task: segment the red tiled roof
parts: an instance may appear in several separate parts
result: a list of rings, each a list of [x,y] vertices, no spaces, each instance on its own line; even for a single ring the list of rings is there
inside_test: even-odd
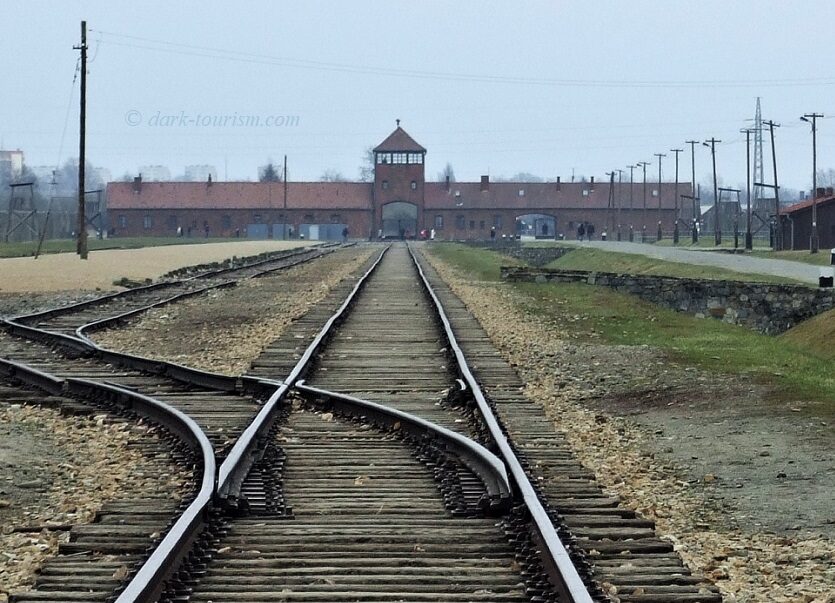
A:
[[[138,193],[134,192],[134,184],[130,182],[112,182],[107,185],[107,208],[112,209],[263,209],[273,208],[279,209],[284,207],[284,184],[280,182],[214,182],[210,185],[205,182],[142,182]],[[288,182],[287,209],[371,209],[372,184],[359,182]]]
[[[454,209],[458,207],[465,209],[547,209],[606,209],[609,203],[609,183],[595,183],[593,190],[590,183],[561,183],[559,191],[556,183],[490,182],[487,191],[482,191],[480,182],[452,182],[448,192],[445,183],[425,183],[425,209]],[[675,184],[662,182],[662,208],[674,208]],[[625,184],[620,192],[615,184],[615,208],[622,191],[622,207],[629,207],[629,185]],[[642,185],[636,184],[633,190],[633,207],[643,208]],[[647,183],[647,205],[649,209],[656,208],[658,198],[650,195],[659,185]],[[679,194],[689,191],[690,183],[679,183]],[[585,189],[589,195],[582,194]]]
[[[419,144],[407,133],[399,125],[384,141],[374,148],[374,152],[426,152],[426,149]]]
[[[793,212],[811,207],[814,199],[810,198],[805,200],[781,209],[781,214],[793,213]],[[819,206],[835,201],[835,196],[832,197],[818,198],[817,205]]]

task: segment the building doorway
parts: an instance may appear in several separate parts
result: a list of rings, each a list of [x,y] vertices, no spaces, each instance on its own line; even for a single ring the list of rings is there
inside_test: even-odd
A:
[[[414,238],[417,230],[417,216],[418,210],[417,205],[411,203],[398,201],[385,204],[382,208],[382,238]]]
[[[522,239],[553,239],[557,238],[557,220],[554,216],[543,214],[526,214],[521,216],[516,217],[516,233]]]

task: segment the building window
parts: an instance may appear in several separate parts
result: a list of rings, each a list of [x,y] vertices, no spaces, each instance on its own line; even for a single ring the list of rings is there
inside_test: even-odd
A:
[[[253,217],[253,222],[256,224],[260,224],[262,221],[262,216],[259,214],[255,214]]]
[[[524,189],[519,189],[518,194],[519,197],[522,197],[526,194],[525,193]]]
[[[410,186],[412,190],[416,190],[417,186],[417,184],[415,180],[411,181]]]
[[[118,226],[121,228],[126,228],[127,226],[127,217],[124,215],[119,215],[118,220]]]
[[[659,196],[659,192],[657,189],[653,189],[652,192],[652,197],[657,197]]]
[[[589,191],[588,189],[584,189],[582,190],[582,194],[584,197],[588,197],[589,195]]]
[[[458,229],[462,230],[466,227],[465,216],[463,215],[457,215],[456,218],[456,229]]]
[[[485,222],[484,220],[480,220],[479,224],[479,228],[480,230],[484,230],[485,228]]]
[[[407,159],[408,153],[392,153],[392,163],[397,164],[407,164]]]
[[[391,153],[378,153],[377,156],[377,163],[380,164],[389,164],[392,162]]]
[[[340,214],[332,214],[330,217],[330,222],[334,224],[338,224],[341,223],[341,218]]]
[[[172,230],[176,230],[178,223],[177,216],[175,215],[169,215],[167,218],[167,227]]]
[[[469,223],[469,227],[471,230],[475,229],[475,220],[470,220]]]
[[[153,223],[152,218],[150,215],[145,215],[143,218],[143,228],[147,230],[152,228]]]
[[[383,180],[382,183],[382,189],[387,191],[389,184],[388,180]]]
[[[408,153],[408,164],[423,164],[423,157],[422,153]]]
[[[232,224],[232,222],[231,215],[226,214],[222,216],[222,228],[227,229],[231,228]]]
[[[436,215],[434,219],[434,226],[436,230],[442,230],[444,225],[444,222],[443,215]]]
[[[312,224],[314,221],[314,215],[312,214],[305,214],[303,218],[304,223]]]
[[[502,228],[502,215],[500,214],[495,214],[497,215],[493,215],[493,227],[500,229]]]

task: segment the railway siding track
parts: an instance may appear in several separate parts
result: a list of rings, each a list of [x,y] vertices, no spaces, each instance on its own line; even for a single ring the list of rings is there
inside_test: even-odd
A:
[[[11,594],[10,603],[37,601],[54,603],[77,600],[103,601],[143,564],[149,553],[170,529],[176,518],[188,513],[201,496],[212,495],[214,475],[214,454],[208,441],[192,419],[163,403],[117,387],[78,379],[61,379],[16,362],[0,359],[0,373],[4,382],[13,387],[17,402],[44,403],[44,393],[49,394],[45,404],[73,413],[108,413],[110,420],[149,421],[157,427],[153,432],[162,437],[146,441],[141,445],[142,453],[151,458],[169,457],[192,477],[182,488],[179,501],[170,490],[160,487],[129,498],[120,495],[106,503],[97,513],[92,523],[70,527],[67,541],[60,544],[56,556],[48,560],[41,569],[32,590]]]
[[[147,309],[215,288],[234,285],[228,274],[235,271],[238,278],[255,278],[320,257],[331,250],[307,249],[249,261],[210,272],[201,272],[187,279],[130,290],[66,307],[3,321],[10,334],[26,337],[29,341],[0,335],[0,373],[12,382],[51,393],[50,400],[65,412],[81,413],[103,408],[129,418],[148,420],[162,425],[176,449],[178,461],[196,472],[195,485],[183,504],[172,506],[156,492],[145,498],[114,503],[101,511],[94,526],[74,526],[70,540],[44,570],[34,590],[12,596],[15,601],[107,600],[120,585],[138,575],[137,583],[158,584],[160,576],[152,569],[176,565],[191,554],[191,547],[212,509],[211,504],[216,478],[215,459],[231,446],[276,384],[253,378],[232,378],[166,362],[108,351],[92,343],[84,330],[118,322]],[[150,594],[148,589],[134,593],[128,589],[127,600]],[[80,574],[73,580],[68,577],[68,572]]]

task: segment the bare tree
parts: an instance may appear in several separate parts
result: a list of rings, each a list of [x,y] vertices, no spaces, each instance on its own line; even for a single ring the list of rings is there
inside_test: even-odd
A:
[[[322,182],[346,182],[347,180],[338,170],[332,169],[326,169],[322,174],[319,179]]]
[[[448,162],[442,171],[438,175],[438,180],[442,182],[446,181],[447,179],[451,182],[455,182],[456,180],[454,172],[452,165]]]
[[[371,182],[374,178],[374,156],[373,147],[369,147],[364,151],[363,160],[359,168],[359,180],[362,182]]]

